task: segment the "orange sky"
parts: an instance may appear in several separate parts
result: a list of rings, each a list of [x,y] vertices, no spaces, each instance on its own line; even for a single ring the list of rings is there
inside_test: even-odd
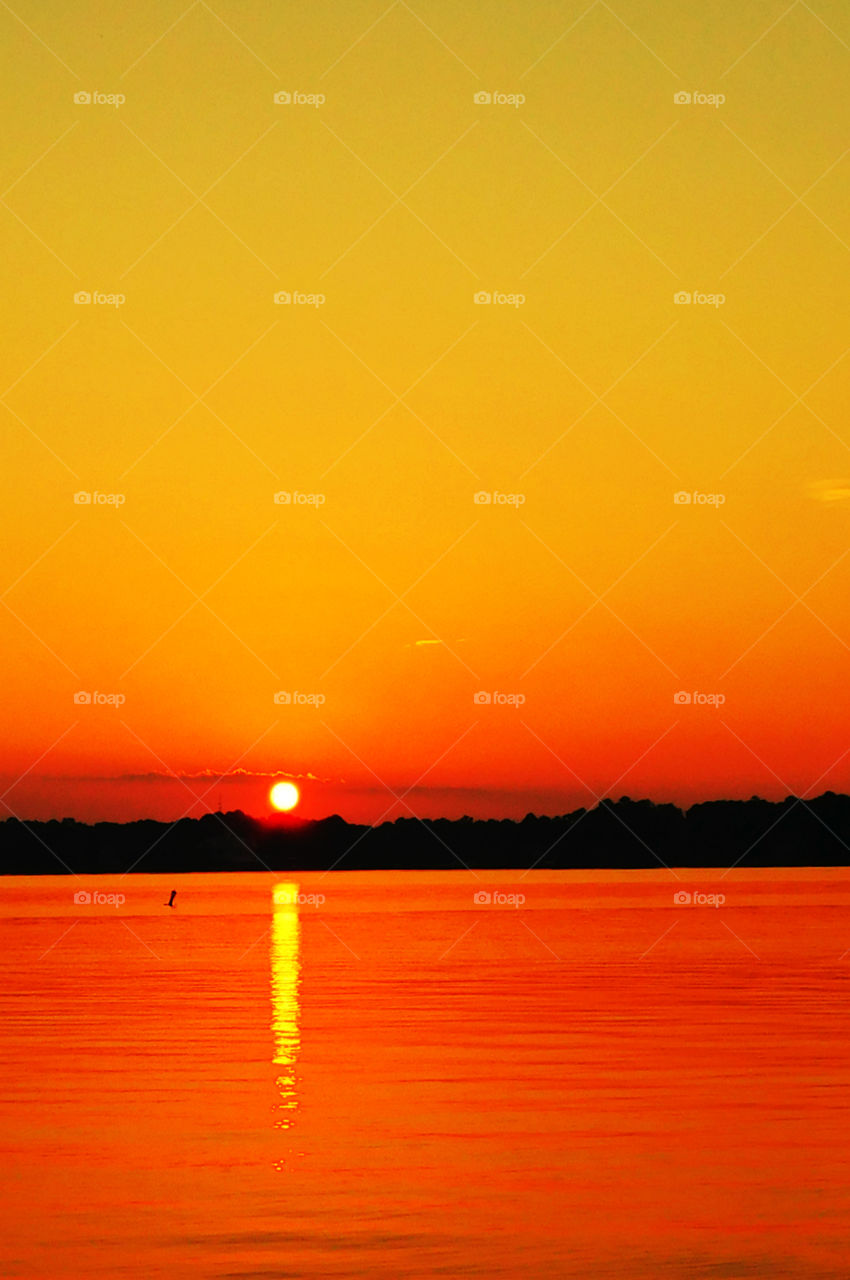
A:
[[[693,9],[673,3],[575,4],[406,4],[184,6],[156,1],[115,21],[109,5],[47,2],[0,14],[9,60],[3,83],[3,373],[2,789],[7,810],[23,817],[172,817],[221,805],[261,814],[274,776],[301,779],[304,816],[501,815],[560,811],[618,794],[678,800],[849,789],[850,767],[841,690],[848,686],[850,475],[846,421],[850,292],[848,161],[850,14],[837,0],[792,5],[755,0]]]

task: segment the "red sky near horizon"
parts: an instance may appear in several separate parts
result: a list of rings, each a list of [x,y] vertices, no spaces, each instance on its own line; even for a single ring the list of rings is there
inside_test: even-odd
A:
[[[53,0],[0,18],[11,55],[1,91],[10,123],[3,158],[4,427],[1,790],[6,811],[23,818],[170,818],[220,807],[264,814],[275,777],[298,781],[304,817],[499,816],[564,812],[607,795],[677,801],[850,790],[850,748],[842,689],[850,686],[850,463],[847,424],[850,279],[847,81],[850,13],[835,0],[817,6],[720,5],[711,18],[678,5],[507,4],[494,22],[488,6],[329,4],[277,13],[253,1],[221,16],[157,0],[114,23],[96,0],[69,9]]]

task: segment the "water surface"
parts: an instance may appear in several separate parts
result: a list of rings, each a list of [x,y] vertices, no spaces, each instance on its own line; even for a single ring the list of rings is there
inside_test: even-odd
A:
[[[850,873],[842,870],[746,871],[730,872],[412,873],[6,878],[0,882],[0,981],[4,1051],[0,1074],[0,1273],[5,1277],[618,1277],[842,1277],[850,1264],[850,1163],[847,1156],[850,999]],[[105,895],[103,901],[74,902],[74,893]]]

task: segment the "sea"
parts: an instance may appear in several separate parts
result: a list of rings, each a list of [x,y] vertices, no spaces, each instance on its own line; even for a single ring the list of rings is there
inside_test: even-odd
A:
[[[754,1277],[846,1280],[850,1266],[850,871],[842,869],[729,870],[361,872],[22,877],[0,879],[0,1276],[274,1280],[491,1277],[732,1280]]]

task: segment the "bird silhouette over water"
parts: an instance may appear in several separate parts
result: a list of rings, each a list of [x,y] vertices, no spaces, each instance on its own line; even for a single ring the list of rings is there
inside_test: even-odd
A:
[[[173,907],[177,892],[176,890],[172,890],[170,896],[169,901],[163,905],[170,907]]]

